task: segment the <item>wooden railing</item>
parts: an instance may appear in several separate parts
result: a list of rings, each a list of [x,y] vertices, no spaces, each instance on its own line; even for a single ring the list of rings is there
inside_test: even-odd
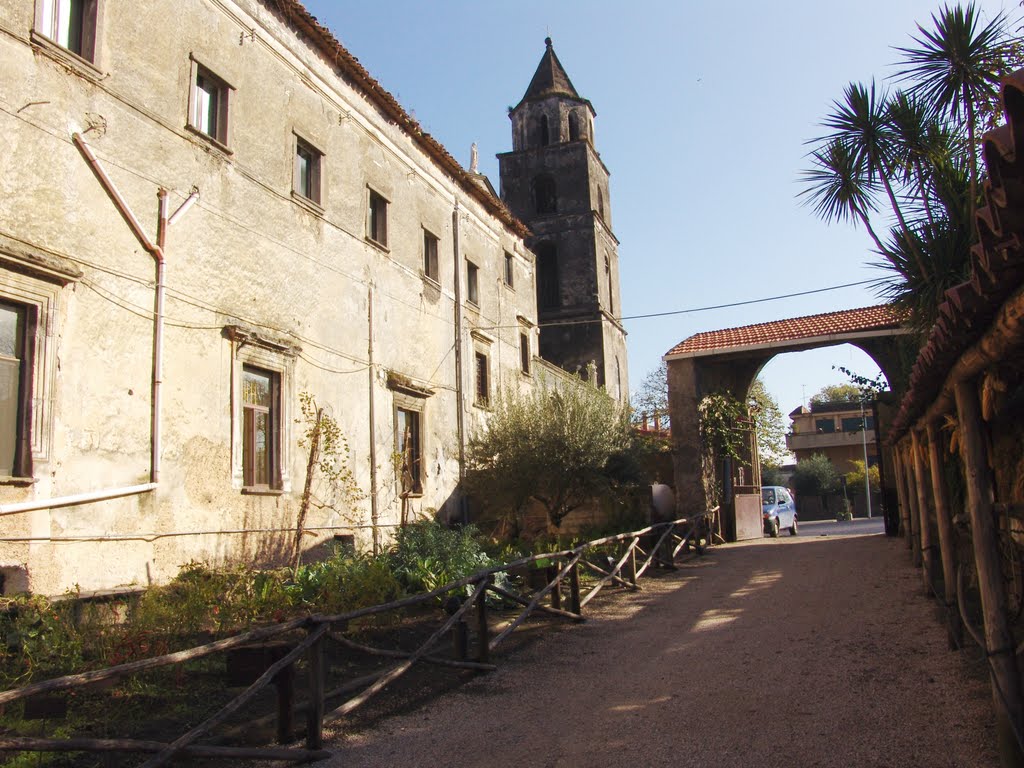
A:
[[[170,743],[125,739],[0,737],[0,751],[69,752],[131,752],[152,754],[142,768],[156,768],[177,757],[209,757],[302,762],[326,758],[330,753],[323,749],[323,725],[353,712],[419,662],[480,671],[493,671],[492,654],[533,612],[584,622],[583,608],[608,585],[615,584],[631,591],[640,590],[639,580],[652,565],[674,569],[677,555],[690,544],[699,555],[710,538],[704,521],[717,510],[650,526],[639,530],[586,542],[572,549],[530,556],[483,570],[428,592],[336,615],[315,615],[265,627],[189,649],[93,671],[61,677],[0,692],[0,705],[62,691],[73,691],[108,683],[150,670],[176,665],[298,632],[306,634],[261,673],[253,683],[213,715]],[[261,691],[284,675],[291,677],[300,658],[305,658],[308,683],[305,744],[304,748],[207,746],[195,742],[250,703]],[[341,632],[354,620],[421,605],[446,597],[449,617],[412,653],[374,648],[344,637]],[[391,668],[352,680],[334,690],[325,691],[324,641],[328,637],[346,648],[399,661]],[[495,574],[533,568],[543,563],[545,584],[520,594],[495,584]],[[487,591],[523,608],[516,616],[492,627],[492,613],[485,600]],[[290,696],[279,700],[278,729],[279,741],[290,741],[294,703]],[[430,654],[448,633],[452,636],[453,659]],[[468,616],[472,612],[476,633],[475,658],[470,658]],[[585,593],[581,587],[581,567],[598,577]],[[611,549],[617,554],[598,564],[595,554]],[[326,701],[349,697],[329,711]]]

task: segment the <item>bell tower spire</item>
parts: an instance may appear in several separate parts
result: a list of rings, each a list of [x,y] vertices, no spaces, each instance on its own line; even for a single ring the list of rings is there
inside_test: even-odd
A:
[[[613,396],[624,400],[628,395],[625,331],[620,320],[617,241],[611,229],[609,173],[596,150],[594,140],[595,110],[588,100],[580,96],[555,53],[551,37],[547,37],[542,58],[520,102],[508,112],[512,125],[512,152],[499,154],[501,197],[515,215],[528,225],[533,234],[526,241],[536,254],[536,282],[541,356],[566,370],[587,377],[592,363],[598,380]]]

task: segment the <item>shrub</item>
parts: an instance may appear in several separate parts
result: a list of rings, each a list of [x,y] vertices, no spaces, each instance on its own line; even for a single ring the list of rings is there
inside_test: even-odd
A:
[[[300,566],[292,582],[284,586],[284,590],[292,606],[329,613],[342,613],[364,607],[391,602],[403,594],[402,586],[391,569],[391,565],[386,557],[363,554],[346,554],[340,553],[327,560]]]
[[[430,591],[495,564],[485,553],[478,538],[478,532],[474,526],[465,526],[455,530],[435,521],[430,521],[411,525],[399,530],[389,557],[395,575],[410,592]]]
[[[29,682],[35,679],[53,677],[74,669],[84,668],[83,641],[74,621],[74,607],[72,600],[54,603],[41,596],[19,596],[3,600],[4,611],[0,615],[0,631],[4,640],[0,674],[5,688]]]

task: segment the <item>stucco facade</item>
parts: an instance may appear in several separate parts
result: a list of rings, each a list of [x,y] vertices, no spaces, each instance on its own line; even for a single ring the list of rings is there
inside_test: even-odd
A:
[[[309,544],[350,533],[366,546],[374,513],[386,533],[400,518],[399,418],[415,418],[419,476],[410,500],[414,513],[435,509],[457,516],[460,440],[487,417],[487,401],[505,386],[532,386],[537,333],[533,254],[524,246],[525,228],[438,148],[350,56],[295,3],[273,0],[202,0],[133,4],[131,12],[108,0],[85,3],[87,47],[70,41],[38,1],[0,4],[0,59],[5,73],[0,115],[5,142],[0,183],[0,306],[10,309],[13,333],[23,344],[17,418],[0,426],[18,445],[29,444],[0,479],[0,565],[6,591],[60,592],[77,584],[86,591],[166,580],[187,560],[273,560],[288,548],[306,472],[298,394],[308,392],[336,418],[351,447],[350,464],[364,498],[311,512]],[[153,420],[156,259],[113,202],[122,197],[151,244],[159,244],[158,192],[166,189],[168,214],[191,202],[165,229],[161,407]],[[49,507],[46,500],[140,486],[142,490],[99,501]],[[253,375],[267,377],[266,405],[250,401]],[[159,477],[151,488],[153,425],[159,425]],[[249,466],[254,454],[270,475],[258,484]]]
[[[862,428],[862,412],[859,405],[829,403],[825,404],[812,404],[810,410],[802,406],[789,414],[792,424],[791,432],[786,436],[787,447],[795,456],[798,462],[817,454],[824,454],[840,474],[846,474],[855,469],[854,461],[864,462],[866,449],[868,466],[876,465],[878,458],[878,450],[873,413],[870,405],[864,417],[867,425],[867,434]]]

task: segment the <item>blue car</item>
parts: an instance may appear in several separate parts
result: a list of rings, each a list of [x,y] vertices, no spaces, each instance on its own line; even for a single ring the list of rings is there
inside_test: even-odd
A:
[[[798,532],[797,514],[794,501],[788,489],[780,486],[763,486],[762,491],[762,513],[764,528],[764,532],[772,537],[778,537],[781,528],[787,528],[792,536],[796,536]]]

